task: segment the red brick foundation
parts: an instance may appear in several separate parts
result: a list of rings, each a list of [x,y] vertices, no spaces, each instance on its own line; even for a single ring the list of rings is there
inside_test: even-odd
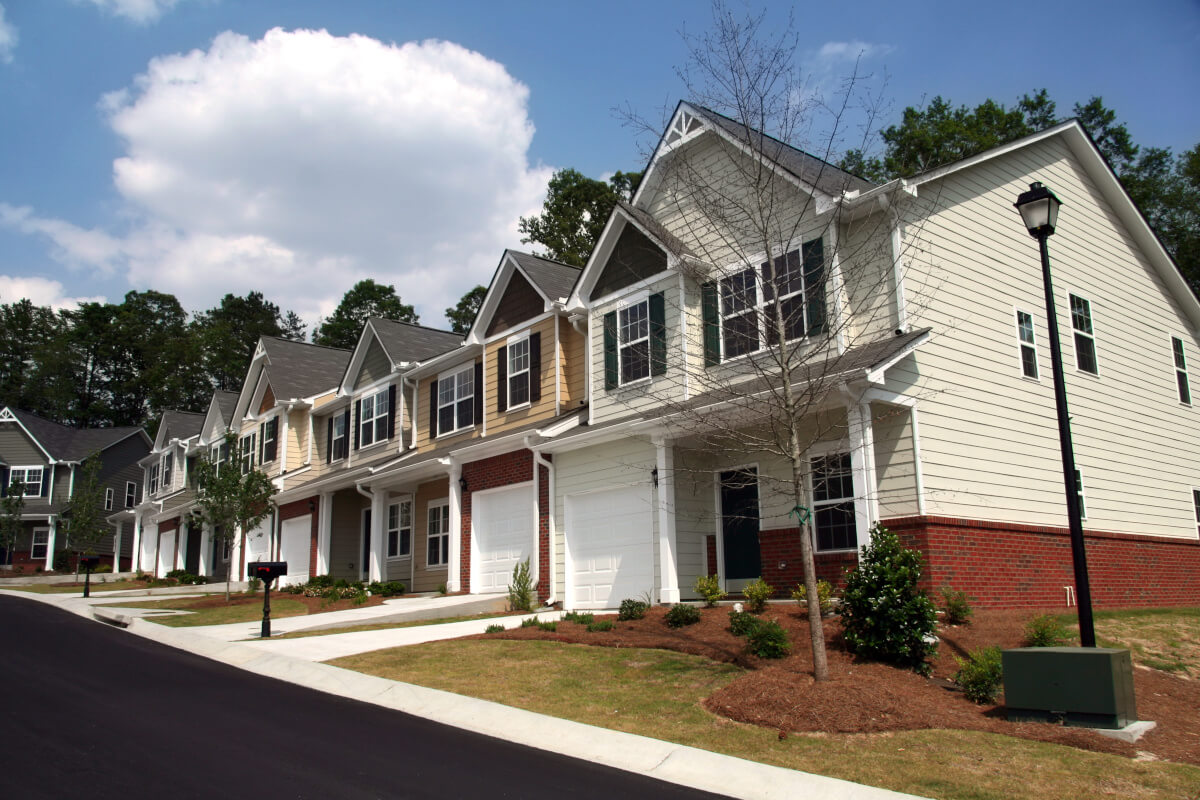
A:
[[[800,545],[800,530],[796,528],[764,530],[759,531],[760,555],[763,578],[776,589],[773,597],[782,598],[790,597],[792,589],[803,581],[803,574]],[[836,589],[843,588],[845,572],[857,564],[857,552],[814,553],[817,577],[827,581]]]
[[[926,516],[885,520],[883,524],[901,536],[906,546],[921,550],[926,562],[926,589],[932,592],[945,585],[966,592],[976,605],[995,608],[1065,606],[1065,586],[1074,586],[1068,528],[1063,528]],[[1093,604],[1098,607],[1180,606],[1200,604],[1200,540],[1085,531],[1085,542]]]
[[[281,522],[306,515],[311,514],[311,530],[309,564],[309,577],[316,577],[316,573],[318,546],[318,525],[320,505],[320,498],[318,494],[310,497],[284,504],[279,506],[279,517]]]

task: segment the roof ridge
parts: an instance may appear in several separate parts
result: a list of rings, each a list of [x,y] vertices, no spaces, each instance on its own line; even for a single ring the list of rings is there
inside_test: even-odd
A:
[[[344,348],[340,348],[303,341],[290,339],[285,337],[273,336],[264,336],[263,339],[275,341],[288,344],[301,345],[340,352],[352,352],[352,350]]]
[[[576,266],[554,259],[549,258],[530,252],[513,248],[506,248],[508,252],[534,258],[548,263],[582,272],[582,267]]]
[[[456,336],[462,336],[452,331],[433,327],[413,322],[402,321],[376,315],[372,315],[368,317],[368,322],[372,320],[380,320],[396,324],[427,330],[438,333],[444,333]]]

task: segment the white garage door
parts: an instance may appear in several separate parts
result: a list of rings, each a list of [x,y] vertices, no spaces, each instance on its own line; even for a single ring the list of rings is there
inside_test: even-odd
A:
[[[278,581],[280,586],[308,582],[311,548],[311,514],[305,516],[284,520],[281,527],[281,559],[288,564],[287,574]]]
[[[158,529],[156,524],[144,524],[141,535],[140,546],[139,569],[150,574],[156,569],[156,553]]]
[[[475,494],[472,498],[472,532],[473,538],[472,593],[506,593],[515,566],[530,557],[534,522],[532,485],[527,485]]]
[[[160,533],[159,536],[158,570],[157,575],[162,578],[168,572],[174,569],[175,549],[175,545],[176,531]]]
[[[616,608],[624,598],[637,598],[654,588],[652,541],[652,513],[648,490],[640,487],[629,487],[566,497],[566,536],[568,561],[567,598],[571,608],[588,609]]]

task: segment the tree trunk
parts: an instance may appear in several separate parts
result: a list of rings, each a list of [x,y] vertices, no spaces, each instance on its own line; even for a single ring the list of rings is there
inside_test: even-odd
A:
[[[802,567],[807,599],[806,603],[814,668],[814,679],[819,682],[828,681],[829,671],[825,645],[823,626],[816,575],[811,522],[802,524],[798,521]],[[802,505],[803,500],[802,487],[803,475],[798,453],[794,451],[792,463],[794,499],[797,506]],[[798,450],[798,444],[793,440],[793,451]]]
[[[230,602],[230,586],[233,552],[231,547],[230,558],[226,561],[225,570],[226,585],[225,596],[227,604]]]

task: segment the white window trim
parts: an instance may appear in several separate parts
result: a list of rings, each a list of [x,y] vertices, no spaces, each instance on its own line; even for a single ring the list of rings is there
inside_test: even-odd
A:
[[[381,391],[370,391],[358,397],[356,404],[359,410],[359,415],[355,423],[358,428],[359,451],[364,450],[378,444],[386,442],[390,439],[386,434],[387,423],[385,422],[384,436],[378,438],[375,434],[376,423],[381,419],[388,420],[389,416],[388,406],[389,388],[384,386]],[[364,443],[363,431],[366,425],[371,425],[372,442]],[[364,419],[363,412],[369,399],[372,406],[372,416]],[[383,414],[376,413],[379,407],[378,401],[379,397],[383,397]]]
[[[32,530],[30,557],[33,560],[45,560],[49,548],[50,534],[50,529],[47,527],[37,527]],[[41,554],[36,553],[36,548],[39,546],[38,539],[39,534],[44,534],[45,540],[39,544],[43,548]]]
[[[622,388],[636,385],[644,382],[649,383],[652,377],[652,366],[650,362],[650,336],[649,299],[651,293],[647,291],[643,291],[631,296],[615,309],[616,317],[617,379],[617,386]],[[624,371],[622,367],[622,351],[626,348],[636,344],[645,340],[647,351],[647,374],[630,380],[624,380]],[[646,304],[646,336],[627,342],[622,342],[621,335],[621,314],[643,304]]]
[[[506,395],[506,411],[511,411],[529,407],[531,403],[532,391],[532,374],[531,370],[532,358],[532,347],[531,332],[527,331],[522,334],[513,336],[506,340],[506,378],[504,390]],[[521,374],[527,374],[527,399],[519,403],[513,403],[511,394],[512,378]],[[525,357],[526,365],[524,369],[513,373],[512,368],[512,350],[513,346],[522,342],[527,344]]]
[[[160,489],[160,475],[161,459],[149,465],[147,472],[147,490],[146,492],[148,496],[153,496],[158,494]]]
[[[160,465],[159,474],[161,491],[166,492],[171,490],[174,486],[175,470],[174,454],[169,451],[164,453],[160,458]],[[168,469],[170,474],[169,480],[167,479]]]
[[[444,508],[449,509],[449,498],[441,498],[427,503],[425,519],[426,551],[426,568],[434,570],[448,569],[449,563],[450,532],[449,527],[450,519],[447,511],[447,528],[444,533],[430,534],[428,529],[430,512],[436,508]],[[443,564],[432,564],[429,559],[430,553],[429,540],[435,537],[444,537],[445,547],[440,549],[445,560]]]
[[[1018,358],[1017,365],[1019,374],[1023,379],[1040,383],[1042,372],[1040,362],[1040,354],[1037,343],[1036,318],[1033,314],[1019,307],[1014,306],[1012,319],[1016,336]],[[1036,375],[1031,377],[1024,372],[1024,347],[1029,347],[1033,350]],[[1027,343],[1021,338],[1020,314],[1026,314],[1030,319],[1033,342]]]
[[[1082,470],[1076,465],[1076,470],[1077,496],[1079,497],[1081,514],[1080,515],[1081,520],[1088,520],[1087,512],[1086,485],[1083,475]]]
[[[812,505],[810,509],[810,528],[813,553],[828,554],[858,552],[857,540],[851,548],[819,550],[817,537],[816,514],[817,509],[816,505],[812,469],[812,460],[834,454],[849,454],[851,462],[851,475],[860,468],[857,452],[847,440],[816,443],[806,451],[804,476],[806,496]],[[858,502],[858,497],[853,495],[848,499],[855,505],[855,519],[856,527],[860,524]],[[828,506],[836,503],[827,501]],[[844,498],[836,502],[845,502]]]
[[[388,516],[385,521],[385,553],[390,535],[394,530],[397,535],[397,555],[386,554],[386,558],[393,559],[406,560],[411,559],[414,542],[414,517],[415,505],[414,500],[410,497],[394,498],[394,502],[389,502],[385,510]],[[399,523],[400,517],[399,505],[409,504],[409,524],[407,528]],[[409,553],[400,553],[402,545],[402,532],[407,529],[409,533]],[[398,523],[396,528],[390,528],[392,506],[397,508],[397,517]]]
[[[1194,397],[1190,380],[1190,375],[1187,362],[1187,343],[1182,336],[1170,335],[1171,362],[1176,376],[1175,388],[1176,398],[1181,406],[1189,407],[1193,405],[1192,401]],[[1188,388],[1188,402],[1179,396],[1179,390],[1178,377],[1181,373]],[[1184,363],[1182,368],[1176,363],[1174,348],[1176,340],[1179,344]]]
[[[239,437],[238,442],[238,447],[237,462],[242,475],[247,474],[256,467],[255,458],[257,454],[257,431],[252,431]],[[246,447],[246,440],[249,439],[249,447]],[[246,464],[248,458],[250,464]]]
[[[275,442],[276,448],[275,456],[269,461],[264,461],[260,459],[260,463],[273,463],[278,460],[280,455],[279,436],[279,420],[281,415],[275,414],[265,418],[260,422],[259,430],[262,431],[258,445],[259,452],[265,454],[266,445],[267,441],[265,433],[269,424],[274,420],[275,422],[272,441]]]
[[[471,425],[458,426],[457,405],[469,397],[474,410],[474,403],[475,393],[481,390],[481,387],[475,386],[474,374],[475,364],[473,362],[465,366],[461,365],[438,374],[436,380],[438,400],[437,414],[438,428],[435,438],[439,438],[451,436],[473,429],[481,422],[474,419],[474,413],[472,410],[472,421]],[[458,397],[458,383],[457,376],[468,371],[471,375],[472,387],[472,394],[466,397]],[[442,403],[441,382],[453,378],[455,381],[455,398],[448,403]],[[450,405],[454,408],[454,428],[446,431],[441,430],[441,410]]]
[[[104,510],[109,511],[113,510],[115,499],[115,493],[113,487],[106,487],[105,489]]]
[[[718,323],[719,347],[722,363],[733,362],[758,354],[778,345],[767,344],[766,314],[768,307],[761,268],[768,260],[766,252],[760,251],[747,259],[729,263],[710,278],[715,281]],[[755,279],[756,300],[753,307],[758,321],[758,347],[740,355],[728,357],[725,352],[725,322],[727,317],[723,309],[722,284],[726,281],[749,270]],[[824,245],[824,235],[815,231],[807,237],[791,240],[782,251],[781,256],[796,250],[800,260],[799,267],[801,271],[801,289],[777,299],[782,301],[798,296],[804,298],[803,322],[804,332],[802,336],[785,340],[781,344],[804,341],[810,338],[808,334],[808,312],[807,287],[804,281],[803,245],[820,239]],[[740,313],[727,315],[731,317],[744,316],[748,310],[744,310]],[[774,278],[774,266],[772,262],[772,275]]]
[[[1100,377],[1101,373],[1100,367],[1101,359],[1099,351],[1096,318],[1096,310],[1095,303],[1088,297],[1078,291],[1067,290],[1067,314],[1069,326],[1072,334],[1072,348],[1074,356],[1075,368],[1075,373],[1096,378]],[[1078,348],[1075,343],[1075,338],[1077,334],[1090,338],[1096,365],[1095,373],[1080,369]],[[1071,297],[1075,297],[1087,303],[1089,321],[1092,329],[1090,334],[1076,329],[1074,325],[1074,317],[1071,306]]]
[[[30,492],[27,487],[22,496],[26,498],[37,497],[42,497],[42,487],[45,477],[45,471],[47,467],[40,465],[18,465],[10,467],[9,475],[9,487],[13,483],[13,473],[20,471],[24,473],[22,481],[23,486],[28,487],[29,484],[27,480],[29,470],[38,470],[38,480],[36,483],[36,492]],[[5,492],[9,488],[5,486]]]
[[[125,485],[125,508],[134,508],[137,504],[137,486],[135,482],[131,481],[127,481]]]
[[[329,436],[330,448],[330,465],[346,460],[349,454],[349,426],[345,423],[346,418],[344,409],[340,409],[337,413],[331,415],[327,418],[330,425],[336,420],[342,421],[344,427],[340,438],[346,442],[343,451],[343,455],[334,455],[338,452],[337,443],[339,438],[336,434]]]

